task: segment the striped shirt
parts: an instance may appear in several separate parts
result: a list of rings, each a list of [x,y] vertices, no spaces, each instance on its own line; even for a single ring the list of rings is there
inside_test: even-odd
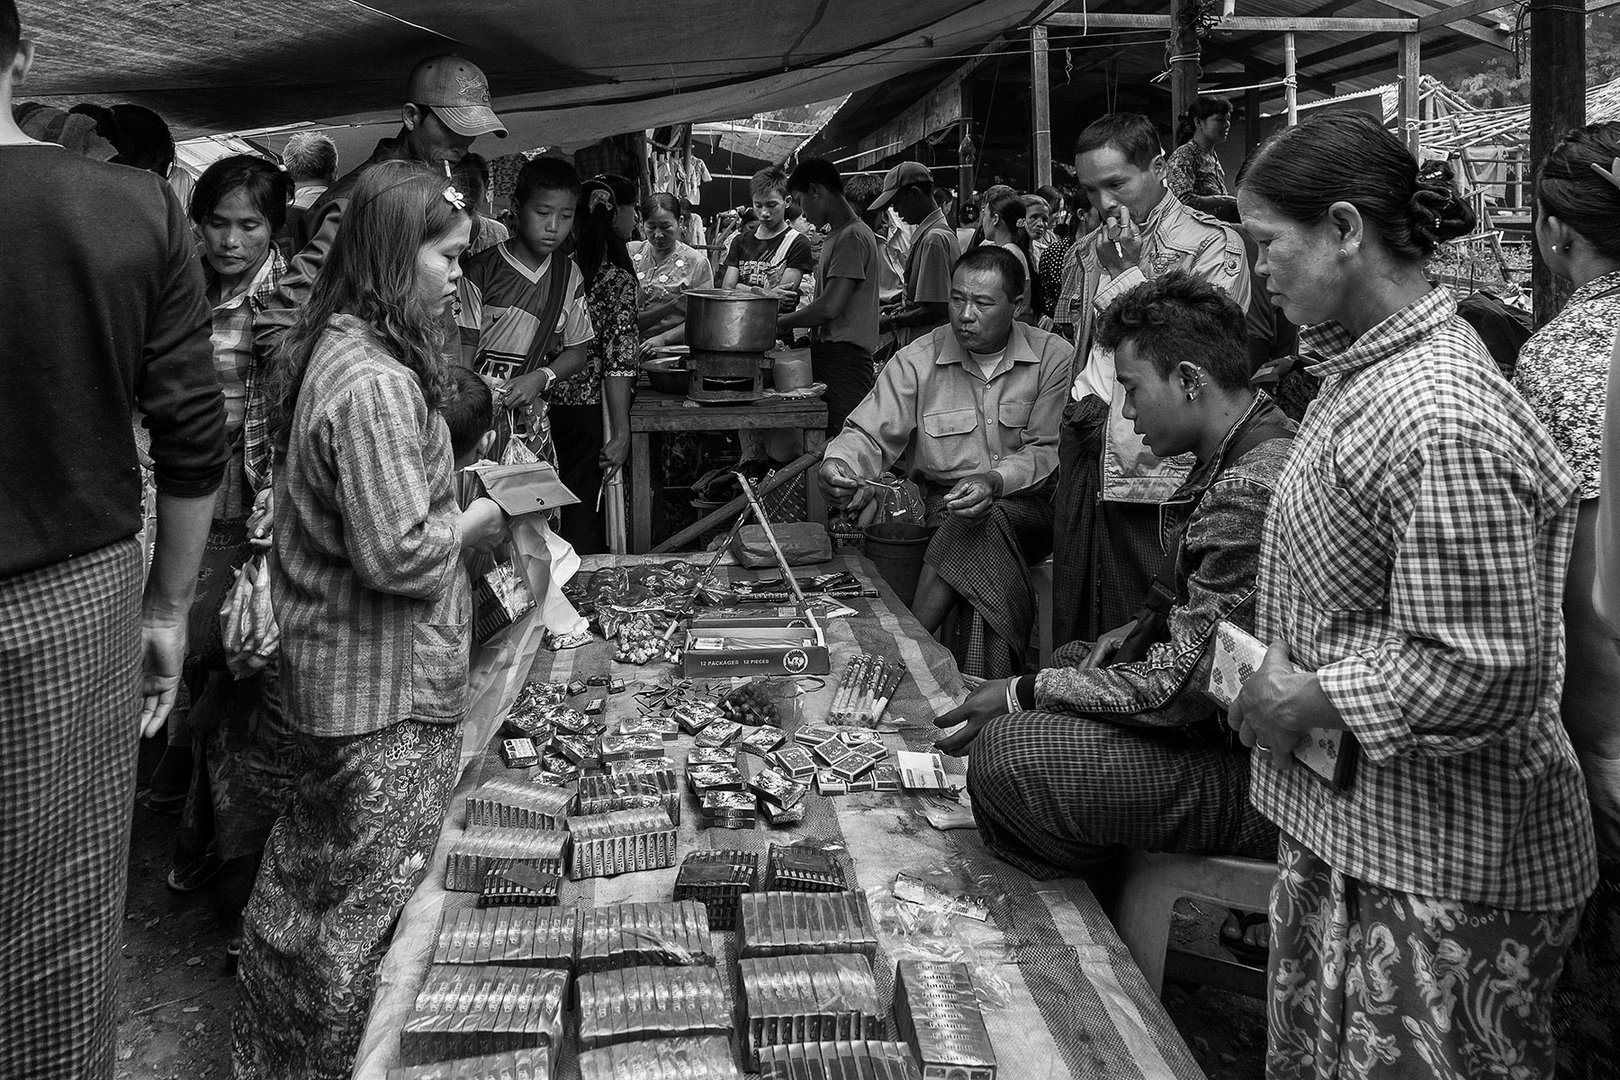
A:
[[[1337,793],[1303,767],[1280,773],[1266,755],[1254,754],[1252,799],[1263,813],[1345,875],[1391,889],[1518,910],[1560,909],[1581,903],[1596,884],[1592,828],[1582,777],[1558,711],[1565,670],[1561,592],[1575,525],[1576,482],[1544,428],[1504,380],[1447,291],[1436,289],[1355,339],[1334,323],[1301,334],[1311,372],[1324,380],[1277,487],[1261,545],[1257,631],[1261,641],[1284,640],[1296,665],[1314,672],[1363,750],[1351,788]]]
[[[272,595],[281,633],[281,675],[294,724],[304,734],[332,737],[368,734],[400,721],[457,722],[466,709],[469,654],[470,586],[459,559],[461,546],[449,432],[440,414],[427,408],[416,377],[380,347],[360,319],[335,315],[315,349],[299,393],[285,459],[277,464]]]

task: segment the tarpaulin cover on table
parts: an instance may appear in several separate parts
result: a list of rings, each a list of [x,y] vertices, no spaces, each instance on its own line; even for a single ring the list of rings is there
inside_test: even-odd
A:
[[[880,951],[874,973],[885,1001],[890,995],[894,961],[909,949],[971,961],[982,987],[996,990],[985,1018],[1005,1076],[1029,1080],[1202,1080],[1202,1072],[1089,890],[1078,878],[1039,882],[989,855],[974,830],[936,831],[922,820],[923,796],[859,794],[828,799],[811,794],[804,823],[790,829],[700,830],[694,798],[686,794],[678,835],[678,859],[699,848],[742,848],[762,853],[769,843],[818,842],[841,850],[852,885],[869,891],[879,922]],[[474,895],[444,890],[445,855],[464,830],[466,794],[484,779],[506,772],[497,757],[484,749],[517,692],[517,682],[506,682],[499,692],[479,696],[464,743],[465,767],[426,878],[406,907],[380,972],[372,1013],[355,1068],[356,1080],[382,1080],[399,1061],[399,1032],[423,983],[443,912],[472,905]],[[926,635],[885,585],[880,598],[850,600],[858,616],[830,621],[827,633],[834,677],[814,683],[781,720],[788,729],[825,713],[848,659],[862,651],[899,659],[907,672],[884,718],[889,748],[928,749],[934,737],[933,718],[965,695],[950,653]],[[953,892],[987,899],[991,922],[951,919],[945,935],[904,935],[893,926],[894,902],[885,895],[901,870]],[[677,871],[671,868],[561,883],[561,903],[583,905],[670,900]],[[635,682],[669,676],[671,665],[611,665],[612,645],[599,640],[587,647],[533,658],[532,678],[566,680],[607,673]],[[730,932],[716,935],[729,960],[720,969],[729,1000],[736,998],[734,948]],[[607,697],[608,721],[615,722],[637,712],[633,691]],[[869,561],[841,556],[826,568],[851,570],[868,583],[880,582]],[[557,1080],[579,1076],[572,1033],[566,1038]],[[585,567],[660,560],[656,557],[591,556]],[[672,753],[679,764],[692,740],[683,736]],[[775,571],[727,571],[728,575],[773,576]]]
[[[483,66],[491,80],[494,106],[511,131],[505,147],[584,143],[605,135],[696,119],[722,119],[834,98],[916,68],[972,52],[1002,31],[1056,9],[1062,0],[913,0],[901,5],[858,0],[664,0],[461,0],[375,0],[364,4],[350,0],[25,0],[21,8],[26,33],[40,46],[36,69],[20,98],[64,105],[88,99],[146,104],[169,120],[178,137],[315,122],[396,125],[405,77],[417,59],[455,50]]]

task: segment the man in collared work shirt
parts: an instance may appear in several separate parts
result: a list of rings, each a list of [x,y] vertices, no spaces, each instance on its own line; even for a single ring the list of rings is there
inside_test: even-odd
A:
[[[991,678],[1020,673],[1035,611],[1028,567],[1046,557],[1052,536],[1049,484],[1057,463],[1057,430],[1068,377],[1068,342],[1013,319],[1024,288],[1022,264],[1006,249],[981,246],[958,260],[952,277],[950,322],[903,348],[880,373],[873,389],[850,415],[842,433],[828,446],[819,479],[830,501],[858,510],[872,498],[870,482],[897,464],[923,491],[931,523],[940,525],[930,544],[913,609],[926,630],[937,630],[952,609],[964,604],[956,648],[964,671]]]
[[[904,294],[900,304],[879,316],[880,332],[894,333],[897,346],[902,347],[949,321],[948,304],[952,282],[952,269],[961,253],[955,237],[935,199],[935,186],[928,167],[917,162],[903,162],[886,174],[883,189],[868,208],[877,213],[892,205],[899,217],[913,229],[905,266]]]
[[[1076,140],[1075,158],[1080,187],[1101,216],[1102,226],[1077,241],[1078,254],[1069,264],[1053,321],[1074,329],[1071,399],[1062,423],[1053,566],[1054,645],[1078,639],[1092,640],[1129,620],[1139,608],[1167,551],[1158,507],[1173,494],[1191,470],[1190,458],[1163,460],[1152,455],[1123,414],[1123,393],[1116,381],[1112,353],[1093,344],[1094,322],[1111,301],[1138,284],[1178,269],[1225,290],[1245,310],[1250,297],[1250,273],[1241,236],[1228,225],[1184,205],[1166,188],[1164,155],[1153,122],[1139,114],[1109,114],[1087,127]]]

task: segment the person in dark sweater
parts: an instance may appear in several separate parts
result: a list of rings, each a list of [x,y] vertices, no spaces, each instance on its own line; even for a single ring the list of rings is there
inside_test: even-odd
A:
[[[0,297],[0,651],[0,927],[0,1076],[111,1078],[116,1038],[114,1000],[139,732],[158,730],[173,705],[186,645],[186,614],[227,454],[221,393],[213,368],[202,276],[184,215],[161,178],[132,168],[96,162],[28,137],[13,121],[12,97],[33,64],[13,0],[0,0]],[[151,570],[143,591],[140,482],[131,406],[145,413],[157,481],[157,530]]]
[[[493,133],[504,139],[506,130],[490,107],[489,82],[479,67],[453,53],[426,58],[415,66],[407,82],[401,129],[395,137],[380,141],[369,159],[327,189],[308,212],[304,227],[309,239],[293,256],[272,301],[260,311],[255,321],[255,338],[260,357],[269,357],[285,331],[296,320],[297,312],[308,299],[316,275],[325,261],[360,176],[381,161],[416,161],[444,171],[447,178],[481,134]]]

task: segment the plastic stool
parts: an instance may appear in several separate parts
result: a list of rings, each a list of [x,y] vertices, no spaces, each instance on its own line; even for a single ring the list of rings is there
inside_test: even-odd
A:
[[[1133,851],[1125,859],[1115,922],[1119,934],[1155,994],[1161,992],[1168,959],[1173,961],[1177,972],[1202,983],[1263,998],[1266,980],[1262,972],[1223,958],[1197,955],[1167,948],[1173,907],[1180,898],[1189,897],[1249,911],[1267,912],[1277,870],[1275,862],[1228,856],[1201,856]]]

